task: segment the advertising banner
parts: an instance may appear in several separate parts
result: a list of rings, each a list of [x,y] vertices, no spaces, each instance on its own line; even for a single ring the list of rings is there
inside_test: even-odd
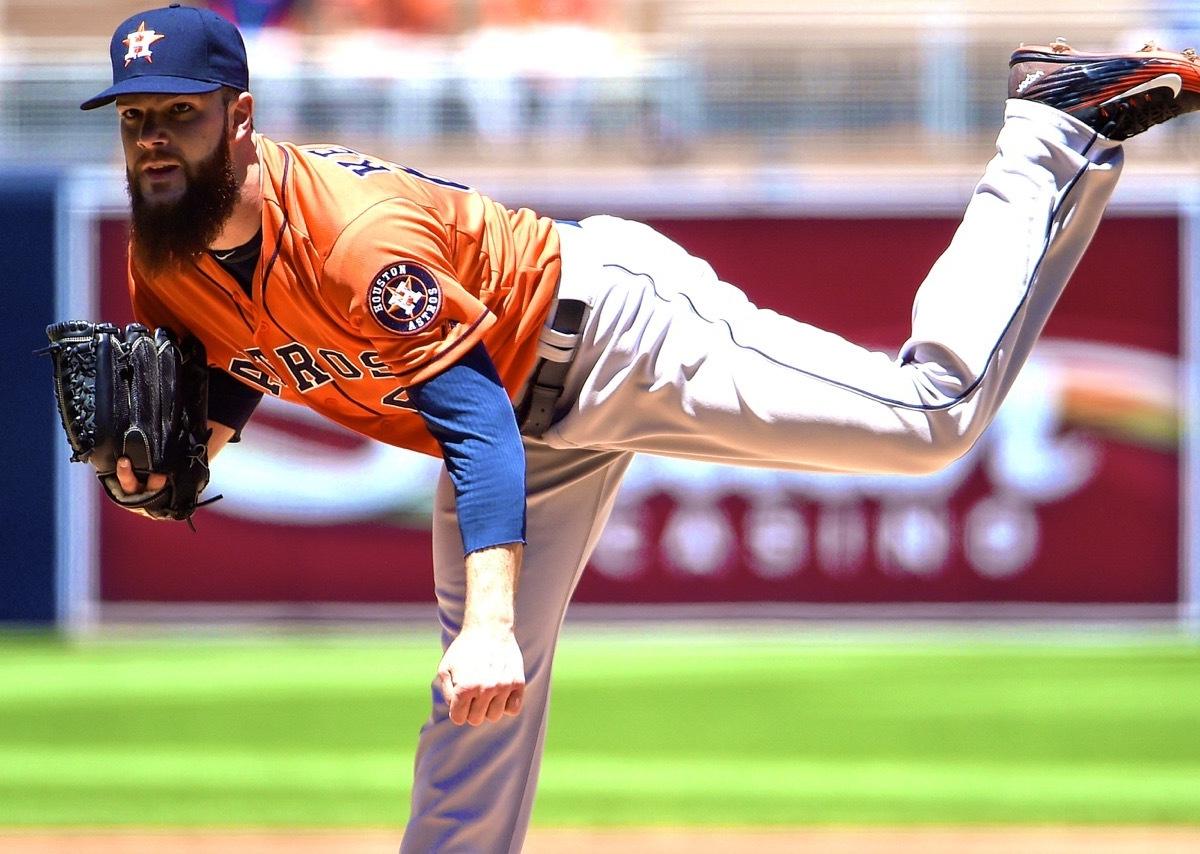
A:
[[[970,454],[940,473],[919,477],[807,474],[730,468],[641,456],[631,468],[609,525],[575,599],[594,602],[940,602],[1171,603],[1179,597],[1179,473],[1177,391],[1179,364],[1179,222],[1174,216],[1107,218],[995,423]],[[152,523],[106,505],[101,508],[100,599],[113,602],[431,602],[428,515],[438,461],[362,439],[297,407],[267,400],[246,430],[244,443],[223,453],[210,492],[226,498],[199,513],[195,535],[183,525]],[[755,302],[893,355],[907,336],[913,293],[958,224],[950,218],[679,219],[652,223],[748,292]],[[124,220],[100,222],[101,310],[105,318],[127,320]]]

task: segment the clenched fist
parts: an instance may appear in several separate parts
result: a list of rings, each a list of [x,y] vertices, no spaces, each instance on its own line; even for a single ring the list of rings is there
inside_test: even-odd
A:
[[[520,711],[525,685],[525,678],[522,653],[511,630],[495,630],[465,627],[444,653],[438,669],[438,685],[449,706],[450,720],[457,725],[468,723],[475,727],[486,721],[499,721],[503,715],[516,716]]]

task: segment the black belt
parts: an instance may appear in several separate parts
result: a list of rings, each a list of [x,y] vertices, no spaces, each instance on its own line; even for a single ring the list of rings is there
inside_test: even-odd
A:
[[[534,366],[525,394],[516,409],[517,421],[522,435],[540,439],[551,425],[563,391],[566,377],[575,355],[578,343],[577,337],[583,325],[587,304],[581,300],[559,299],[550,327],[554,332],[573,337],[570,343],[560,347],[558,342],[549,342],[549,346],[562,358],[540,358]]]

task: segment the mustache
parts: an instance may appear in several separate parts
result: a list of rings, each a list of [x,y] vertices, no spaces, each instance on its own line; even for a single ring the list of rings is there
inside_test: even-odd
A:
[[[178,156],[168,152],[149,152],[137,158],[133,165],[134,171],[141,171],[149,167],[157,165],[183,165],[183,161]]]

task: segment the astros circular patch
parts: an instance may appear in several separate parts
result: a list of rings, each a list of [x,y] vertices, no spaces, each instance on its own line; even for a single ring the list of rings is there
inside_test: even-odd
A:
[[[371,283],[368,294],[368,303],[372,314],[378,323],[386,329],[401,334],[412,334],[420,331],[429,325],[436,317],[442,304],[442,294],[434,276],[421,266],[408,262],[397,262],[380,270]]]

